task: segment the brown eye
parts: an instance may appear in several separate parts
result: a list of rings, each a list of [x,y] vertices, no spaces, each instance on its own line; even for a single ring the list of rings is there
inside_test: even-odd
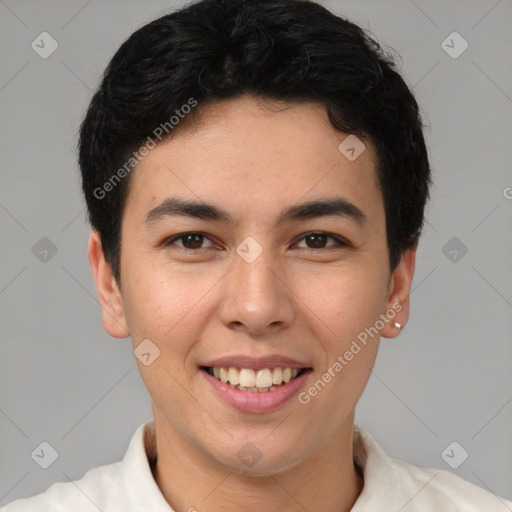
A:
[[[203,233],[199,232],[190,232],[181,234],[169,240],[164,243],[165,246],[177,245],[178,247],[182,247],[188,250],[192,250],[202,249],[201,245],[205,239],[209,239]],[[174,242],[178,240],[182,242],[181,245]]]
[[[312,245],[311,249],[312,248],[318,249],[319,248],[324,248],[326,241],[329,237],[324,234],[311,234],[313,235],[308,235],[305,239],[306,241],[311,243]]]
[[[306,249],[310,249],[317,250],[334,248],[335,247],[347,246],[349,245],[338,238],[323,232],[318,232],[316,233],[309,233],[304,236],[301,240],[305,240],[307,245]],[[334,240],[336,243],[329,246],[326,246],[326,241],[329,239]]]

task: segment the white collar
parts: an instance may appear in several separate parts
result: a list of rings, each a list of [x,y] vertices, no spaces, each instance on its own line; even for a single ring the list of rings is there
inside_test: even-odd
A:
[[[362,470],[364,481],[363,489],[350,512],[424,512],[428,511],[445,512],[470,512],[512,510],[512,502],[497,496],[446,470],[415,466],[403,460],[389,456],[365,428],[354,423],[353,430],[353,453],[355,464]],[[149,464],[156,458],[156,439],[154,421],[151,419],[138,427],[132,438],[128,449],[122,462],[111,483],[115,487],[124,487],[123,494],[130,509],[142,512],[173,512],[155,481]]]
[[[172,512],[172,509],[166,501],[160,489],[154,479],[150,464],[156,460],[156,437],[154,421],[149,420],[139,426],[132,438],[122,464],[122,478],[126,485],[126,492],[131,502],[142,511],[151,510],[155,512]],[[354,423],[353,432],[353,439],[354,461],[362,470],[364,477],[364,487],[351,512],[362,512],[366,504],[373,502],[381,490],[396,490],[396,476],[390,459],[366,429]],[[389,496],[386,491],[386,497],[389,501]]]

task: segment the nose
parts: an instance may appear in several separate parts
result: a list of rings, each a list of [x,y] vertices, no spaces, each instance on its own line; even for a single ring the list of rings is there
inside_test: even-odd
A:
[[[223,296],[219,309],[221,321],[228,328],[259,337],[271,334],[288,326],[292,323],[295,312],[293,305],[293,294],[284,269],[280,269],[277,261],[270,252],[264,250],[255,261],[247,262],[241,257],[236,256],[233,267],[227,275],[224,283]]]

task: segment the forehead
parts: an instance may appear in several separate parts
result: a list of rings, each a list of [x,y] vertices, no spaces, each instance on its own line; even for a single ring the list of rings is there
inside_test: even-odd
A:
[[[317,103],[292,104],[281,101],[270,101],[248,95],[232,100],[220,101],[210,104],[200,112],[200,116],[170,138],[160,143],[143,158],[132,173],[126,211],[142,216],[170,196],[214,203],[241,216],[261,218],[268,213],[282,211],[284,205],[329,196],[343,196],[363,210],[384,213],[376,169],[377,155],[373,146],[368,140],[349,139],[330,124],[325,107]]]

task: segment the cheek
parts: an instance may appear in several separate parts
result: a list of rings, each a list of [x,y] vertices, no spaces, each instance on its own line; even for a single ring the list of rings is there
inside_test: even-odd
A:
[[[132,338],[133,347],[135,351],[142,341],[148,339],[157,347],[158,356],[148,366],[137,357],[136,361],[141,376],[155,404],[163,407],[180,408],[188,396],[184,395],[178,382],[183,382],[190,370],[187,356],[197,340],[201,337],[208,319],[205,309],[207,292],[212,287],[180,272],[176,273],[168,269],[143,268],[140,264],[131,267],[132,274],[125,304],[126,317]],[[168,398],[173,397],[174,405],[169,405]]]
[[[385,303],[386,280],[379,267],[369,265],[365,266],[354,266],[332,273],[323,280],[314,279],[316,286],[312,287],[313,281],[302,280],[301,296],[304,303],[301,310],[314,330],[314,336],[322,349],[323,355],[321,362],[320,374],[330,371],[326,378],[335,395],[343,387],[343,394],[357,398],[364,388],[374,363],[378,348],[379,334],[374,328]]]
[[[297,276],[296,283],[296,288],[305,307],[305,312],[310,311],[309,316],[316,315],[333,339],[339,342],[357,335],[360,330],[374,324],[385,302],[386,281],[377,268],[352,265],[345,268],[331,270],[322,277],[318,274],[311,277]]]
[[[369,379],[377,354],[379,342],[379,334],[369,330],[375,323],[382,311],[383,295],[375,275],[370,273],[357,277],[358,273],[341,274],[331,276],[330,284],[324,288],[322,293],[318,291],[310,296],[304,311],[318,326],[314,333],[323,357],[314,377],[301,396],[301,404],[310,404],[312,415],[323,418],[325,433],[334,433],[340,424],[355,407]]]
[[[132,262],[131,273],[127,280],[128,284],[125,303],[125,316],[135,345],[145,338],[151,339],[160,348],[163,356],[167,351],[175,355],[188,350],[187,344],[188,340],[198,339],[208,318],[204,310],[207,303],[207,295],[215,283],[213,279],[197,279],[192,272],[181,270],[177,271],[169,267],[142,266],[140,257],[139,263]]]

